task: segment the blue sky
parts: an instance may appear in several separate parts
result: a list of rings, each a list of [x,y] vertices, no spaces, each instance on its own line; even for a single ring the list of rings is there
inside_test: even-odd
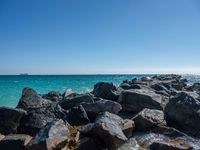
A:
[[[0,0],[0,74],[17,74],[26,72],[32,74],[77,74],[122,73],[193,73],[200,74],[200,1],[196,0],[132,0],[16,0]]]

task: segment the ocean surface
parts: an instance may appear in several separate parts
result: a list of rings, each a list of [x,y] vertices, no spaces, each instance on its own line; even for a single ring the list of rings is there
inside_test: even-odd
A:
[[[0,76],[0,106],[2,106],[15,107],[17,104],[21,96],[22,90],[25,87],[30,87],[34,89],[39,93],[42,94],[48,93],[50,91],[58,91],[62,93],[67,89],[71,89],[75,92],[81,93],[88,92],[92,90],[95,83],[102,81],[107,82],[112,82],[118,85],[119,84],[124,80],[136,78],[140,78],[144,76],[152,76],[150,75],[30,75],[26,76],[14,75],[12,76]],[[188,79],[190,84],[194,83],[195,82],[200,82],[200,76],[192,75],[184,75],[184,77]]]

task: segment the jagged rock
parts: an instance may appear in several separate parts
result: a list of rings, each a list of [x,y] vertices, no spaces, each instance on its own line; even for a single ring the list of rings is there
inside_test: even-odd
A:
[[[184,142],[186,141],[178,140],[173,140],[169,141],[166,142],[164,141],[159,142],[155,142],[150,145],[150,149],[153,150],[193,150],[193,147],[191,146],[187,143]]]
[[[28,134],[33,136],[38,133],[39,130],[44,127],[47,123],[51,122],[56,119],[56,117],[54,113],[54,107],[52,106],[48,106],[46,107],[35,109],[31,109],[29,110],[27,115],[26,115],[21,119],[21,123],[19,129],[18,128],[19,133],[23,133]]]
[[[146,150],[142,148],[142,147],[138,145],[137,140],[136,142],[135,138],[130,138],[126,143],[122,145],[118,148],[116,149],[119,150]]]
[[[12,134],[14,135],[10,134],[12,135],[7,135],[5,138],[0,141],[0,149],[3,150],[24,150],[26,145],[27,145],[27,144],[31,139],[32,137],[28,135],[20,134]]]
[[[112,114],[108,112],[106,112],[101,114],[97,117],[93,127],[92,128],[92,133],[94,133],[94,135],[100,138],[106,145],[109,149],[115,149],[119,147],[120,145],[124,144],[127,140],[127,139],[123,132],[121,127],[122,125],[123,119],[116,115]]]
[[[135,130],[135,125],[134,121],[133,121],[129,119],[125,119],[125,121],[124,119],[121,125],[122,130],[126,137],[128,138],[132,137],[133,133],[134,128]]]
[[[116,86],[112,83],[104,82],[100,82],[94,85],[94,89],[92,93],[93,93],[95,97],[99,97],[105,99],[113,100],[116,101],[118,99],[119,95],[120,92],[118,91]]]
[[[88,103],[82,104],[83,107],[87,113],[90,118],[93,118],[97,116],[100,112],[104,112],[106,111],[114,114],[118,114],[119,112],[119,110],[120,112],[122,108],[120,104],[116,102],[108,100],[100,99],[102,100],[99,100],[93,103]]]
[[[190,134],[194,136],[200,137],[200,101],[196,99],[192,96],[184,92],[180,92],[182,93],[179,93],[175,96],[171,98],[168,104],[166,105],[165,110],[165,115],[166,121],[169,126],[172,126],[188,134]]]
[[[152,128],[155,127],[160,124],[164,125],[166,124],[164,119],[164,115],[163,111],[151,109],[144,108],[146,109],[144,109],[133,118],[133,120],[135,123],[135,129],[138,130],[147,130]]]
[[[162,110],[161,104],[162,100],[162,97],[154,92],[148,89],[135,89],[133,90],[127,90],[122,92],[118,100],[118,102],[122,105],[123,111],[138,113],[140,111],[145,108],[154,109]]]
[[[49,92],[48,94],[42,95],[43,98],[48,99],[52,101],[59,101],[63,99],[62,94],[58,92],[54,91]]]
[[[38,134],[30,141],[26,147],[26,150],[59,150],[63,148],[67,143],[70,137],[70,132],[68,128],[62,120],[57,120],[47,124],[44,128],[40,130]]]
[[[87,114],[81,104],[80,106],[74,107],[64,112],[64,116],[63,119],[67,121],[70,125],[75,126],[84,125],[89,123],[90,121],[87,115]]]
[[[51,103],[50,101],[42,98],[41,96],[37,94],[37,92],[30,88],[24,88],[22,94],[22,96],[17,106],[17,108],[21,108],[25,110],[27,110],[41,108],[49,106]]]
[[[92,97],[88,94],[71,94],[66,97],[65,98],[65,99],[59,102],[59,104],[62,108],[66,110],[71,108],[75,106],[77,106],[83,103],[94,103],[94,101]]]
[[[21,119],[25,114],[26,116],[26,111],[25,111],[21,109],[16,109],[4,107],[0,107],[0,133],[1,133],[5,135],[12,133],[16,133],[17,131],[17,129],[20,124]]]

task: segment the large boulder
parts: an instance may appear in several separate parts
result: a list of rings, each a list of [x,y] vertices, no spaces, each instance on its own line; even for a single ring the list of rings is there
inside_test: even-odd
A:
[[[133,90],[126,90],[122,92],[118,100],[118,102],[122,105],[123,111],[137,113],[141,111],[141,110],[145,108],[154,109],[162,110],[161,104],[162,100],[162,97],[154,92],[154,91],[147,89],[135,89]]]
[[[95,118],[99,113],[104,112],[106,111],[114,114],[118,114],[121,109],[122,109],[121,105],[117,102],[112,101],[108,100],[100,99],[102,100],[99,100],[93,103],[88,103],[82,104],[83,107],[87,113],[90,118]]]
[[[93,93],[95,97],[99,97],[100,98],[112,100],[116,101],[118,98],[120,93],[120,89],[119,91],[116,86],[112,83],[106,82],[100,82],[94,85],[94,87],[93,92],[91,93]]]
[[[74,126],[78,126],[88,124],[90,121],[87,115],[87,114],[82,106],[82,105],[78,106],[77,106],[70,109],[66,111],[65,110],[63,111],[64,115],[63,119],[71,125]]]
[[[160,124],[164,125],[166,124],[164,119],[164,115],[163,111],[151,109],[146,108],[144,109],[133,118],[133,120],[135,123],[135,129],[138,130],[148,130],[152,128],[157,126],[158,125],[162,125]]]
[[[36,109],[46,107],[50,105],[52,103],[49,100],[41,98],[43,97],[38,94],[37,93],[36,91],[30,88],[24,88],[22,92],[22,95],[20,100],[17,106],[17,108],[21,108],[25,110],[34,109]]]
[[[59,104],[63,109],[67,110],[75,106],[77,106],[83,103],[94,103],[94,101],[92,97],[88,94],[78,94],[72,93],[74,94],[71,94],[66,97],[61,101],[60,100]]]
[[[122,130],[123,120],[123,119],[116,115],[112,114],[108,112],[103,112],[105,113],[100,114],[96,119],[95,123],[92,128],[92,133],[103,141],[109,149],[115,149],[119,147],[119,146],[123,144],[128,140],[126,136],[124,134]]]
[[[60,120],[57,120],[47,124],[44,128],[40,130],[38,134],[30,141],[26,147],[26,150],[59,150],[63,148],[67,143],[70,137],[70,132],[68,128],[69,127],[65,125],[64,121]]]
[[[24,150],[25,148],[25,147],[32,138],[31,136],[22,134],[12,134],[8,135],[3,139],[0,142],[0,149],[3,150]]]
[[[19,127],[21,119],[25,114],[26,116],[26,111],[25,111],[21,109],[16,109],[4,107],[0,107],[0,133],[4,134],[5,135],[12,133],[16,133],[17,132],[17,128]]]
[[[172,96],[168,104],[166,105],[165,110],[165,115],[166,121],[169,126],[172,126],[188,134],[190,134],[194,136],[200,137],[200,101],[196,99],[191,95],[187,94],[189,93],[182,92],[180,93],[173,97]]]

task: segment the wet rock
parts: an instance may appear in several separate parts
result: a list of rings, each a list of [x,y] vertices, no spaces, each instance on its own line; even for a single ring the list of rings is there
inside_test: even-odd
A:
[[[90,121],[87,115],[87,114],[81,104],[80,106],[74,107],[70,109],[69,110],[64,112],[64,117],[63,119],[67,121],[70,125],[75,126],[84,125],[89,123]]]
[[[176,128],[188,134],[190,134],[194,136],[200,137],[200,101],[196,99],[192,96],[184,92],[180,92],[182,93],[179,93],[175,96],[171,98],[169,102],[166,106],[165,111],[165,115],[166,121],[168,125]]]
[[[93,93],[95,97],[99,97],[105,99],[113,100],[116,101],[118,99],[119,95],[119,91],[118,91],[116,86],[112,83],[104,82],[100,82],[94,85],[94,89],[92,93]]]
[[[5,138],[0,141],[0,149],[3,150],[24,150],[26,145],[27,145],[27,144],[31,139],[32,137],[28,135],[20,134],[12,134],[14,135],[10,134],[12,135],[7,135]]]
[[[38,95],[37,92],[30,88],[24,88],[22,94],[22,96],[17,106],[17,108],[21,108],[25,110],[34,109],[46,107],[50,105],[51,103],[50,101],[42,98],[42,96]]]
[[[115,149],[119,147],[120,145],[124,144],[127,140],[127,139],[123,132],[121,127],[122,125],[123,119],[116,115],[106,112],[101,114],[96,118],[96,119],[95,123],[92,129],[92,133],[93,132],[95,136],[99,137],[106,145],[109,149]]]
[[[148,89],[135,89],[133,90],[127,90],[122,92],[118,100],[118,102],[122,105],[123,111],[138,113],[140,111],[145,108],[154,109],[162,110],[161,104],[162,98],[161,96],[152,91]]]
[[[99,100],[93,103],[88,103],[82,104],[83,107],[87,113],[90,118],[95,118],[100,112],[104,112],[106,111],[114,114],[118,114],[119,112],[119,110],[120,112],[122,108],[120,104],[116,102],[108,100],[100,99],[102,100]]]
[[[16,109],[4,107],[0,107],[0,133],[4,134],[5,135],[12,133],[16,133],[17,132],[17,128],[19,127],[21,119],[25,114],[26,116],[26,111],[25,111],[21,109]]]
[[[92,97],[88,94],[77,94],[73,93],[75,94],[71,94],[66,97],[65,98],[65,99],[59,102],[59,104],[63,109],[67,110],[75,106],[77,106],[83,103],[94,103],[94,101]]]
[[[26,147],[26,150],[59,150],[63,148],[67,143],[69,139],[70,135],[69,129],[68,128],[62,120],[56,120],[56,121],[49,123],[42,129],[39,132],[28,144]]]
[[[155,127],[160,124],[164,125],[166,124],[164,119],[164,115],[163,111],[151,109],[144,108],[146,109],[144,109],[133,118],[133,120],[135,123],[135,129],[138,130],[144,130],[153,129],[151,128]]]
[[[144,149],[140,146],[138,144],[136,140],[134,139],[136,138],[132,138],[130,139],[126,142],[126,143],[122,145],[118,148],[116,149],[119,150],[146,150]]]
[[[150,145],[150,149],[153,150],[193,150],[193,147],[191,146],[187,143],[184,142],[186,141],[178,140],[171,140],[173,141],[163,142],[165,141],[161,142],[154,142],[154,143]]]
[[[42,96],[43,98],[48,99],[52,101],[56,101],[54,102],[62,100],[63,98],[61,93],[54,91],[53,91],[49,92],[49,93]]]

